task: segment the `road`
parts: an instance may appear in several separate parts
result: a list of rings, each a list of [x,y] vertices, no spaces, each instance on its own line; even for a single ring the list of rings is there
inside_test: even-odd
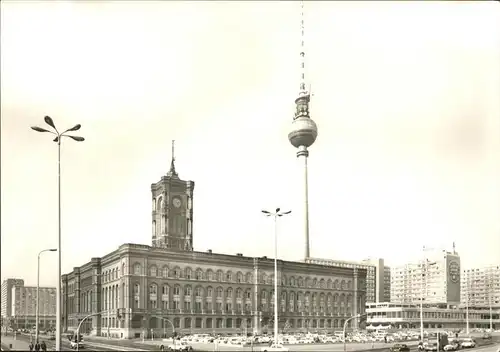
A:
[[[90,337],[84,336],[84,350],[99,351],[158,351],[160,343],[169,346],[170,342],[154,341],[128,340],[109,339],[97,337]],[[239,347],[221,344],[216,347],[213,343],[208,344],[194,343],[192,345],[195,351],[215,351],[216,349],[220,351],[251,351],[260,352],[265,345],[257,345],[253,347]],[[343,344],[302,344],[300,345],[288,345],[289,350],[293,352],[298,351],[343,351]],[[373,346],[369,343],[347,343],[346,350],[350,352],[358,351],[375,352],[386,352],[392,344],[376,343]],[[478,347],[469,352],[481,351],[482,352],[496,352],[500,345],[500,337],[494,337],[495,343],[493,344],[489,341],[477,339]],[[54,350],[55,341],[47,341],[42,335],[40,340],[44,340],[50,350]],[[69,341],[63,339],[62,351],[71,351]],[[411,352],[417,352],[415,340],[407,343],[411,347]],[[22,335],[17,338],[28,343],[30,340],[30,335]]]

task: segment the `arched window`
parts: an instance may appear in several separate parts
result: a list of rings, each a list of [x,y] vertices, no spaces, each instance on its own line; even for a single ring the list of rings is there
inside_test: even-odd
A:
[[[157,232],[156,226],[156,222],[157,221],[153,220],[152,225],[152,232],[153,236],[156,236]]]
[[[156,211],[156,200],[154,197],[152,200],[152,211]]]
[[[154,265],[153,264],[150,268],[149,276],[156,277],[157,275],[157,267]]]
[[[141,275],[141,265],[139,263],[135,263],[137,264],[134,264],[134,275]]]
[[[218,289],[217,287],[217,291],[216,294],[217,292],[217,297],[220,298],[221,298],[223,294],[223,290],[220,286]]]
[[[201,269],[197,269],[196,274],[196,280],[202,280],[203,278],[203,273]]]
[[[221,282],[222,280],[223,282],[223,273],[220,269],[217,273],[217,281]]]
[[[208,282],[209,281],[212,281],[214,279],[213,272],[211,269],[208,269],[206,273],[207,277]]]
[[[237,281],[238,283],[242,283],[243,281],[243,274],[240,272],[238,272],[237,275]]]
[[[192,269],[188,267],[185,270],[185,276],[186,274],[185,278],[188,279],[192,279]]]
[[[253,276],[251,272],[248,272],[246,275],[246,283],[253,283]]]
[[[227,282],[231,282],[232,280],[232,273],[231,271],[227,271],[226,276],[226,280]]]
[[[202,289],[201,287],[197,287],[195,290],[195,296],[198,297],[202,297]]]
[[[149,294],[152,295],[157,295],[157,285],[155,284],[151,284],[149,287]]]
[[[167,267],[166,265],[162,267],[162,277],[164,278],[168,278],[168,265]]]
[[[187,285],[189,286],[185,286],[184,295],[185,296],[191,296],[192,294],[192,290],[191,286]]]
[[[163,198],[164,197],[160,196],[157,201],[157,203],[156,210],[158,211],[162,210],[162,204]]]
[[[176,278],[180,278],[180,269],[181,268],[177,267],[175,268],[174,269],[174,277]]]

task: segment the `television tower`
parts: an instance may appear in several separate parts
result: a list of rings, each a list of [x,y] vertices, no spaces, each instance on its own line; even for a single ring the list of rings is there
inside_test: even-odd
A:
[[[309,222],[308,195],[308,172],[307,161],[309,154],[308,148],[314,143],[317,137],[317,125],[310,117],[309,112],[310,92],[306,90],[305,63],[304,16],[304,2],[301,0],[301,38],[300,67],[301,78],[300,79],[300,87],[298,96],[295,100],[296,110],[293,120],[291,130],[288,135],[288,139],[293,146],[298,149],[297,153],[297,157],[304,167],[303,181],[304,199],[303,198],[304,206],[304,224],[305,246],[305,251],[304,255],[306,259],[310,257]]]

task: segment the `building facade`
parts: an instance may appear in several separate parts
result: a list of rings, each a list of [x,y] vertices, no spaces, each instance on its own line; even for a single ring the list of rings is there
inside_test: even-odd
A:
[[[1,287],[1,315],[3,319],[11,316],[12,306],[12,288],[17,285],[20,286],[24,286],[24,280],[14,278],[10,278],[3,281]]]
[[[422,301],[431,304],[445,304],[456,305],[460,304],[460,256],[455,252],[449,252],[444,251],[434,251],[426,254],[422,261],[415,263],[410,263],[400,266],[391,268],[391,302],[396,303],[413,303]]]
[[[500,310],[500,265],[493,265],[487,267],[462,270],[461,289],[461,299],[462,305],[474,307],[492,307]]]
[[[344,267],[361,269],[367,271],[366,284],[366,302],[385,302],[390,301],[390,268],[384,265],[384,260],[380,258],[374,259],[366,259],[360,262],[336,260],[319,258],[307,258],[305,262],[307,263],[324,265]]]
[[[375,268],[374,272],[375,292],[375,300],[370,302],[390,302],[390,288],[391,282],[390,278],[391,272],[390,267],[384,265],[384,259],[380,258],[369,258],[362,261],[362,263],[373,266]]]
[[[82,323],[81,331],[95,335],[134,338],[143,334],[156,336],[171,332],[172,325],[178,333],[218,333],[252,331],[259,333],[271,326],[274,307],[274,260],[265,257],[259,258],[246,257],[240,254],[230,255],[162,248],[131,244],[125,244],[103,258],[94,258],[88,263],[63,276],[62,300],[63,324],[65,330],[75,330],[85,316],[96,314]],[[280,330],[299,331],[313,331],[339,329],[347,318],[364,311],[366,300],[366,270],[354,268],[336,267],[279,260],[278,267]]]
[[[367,303],[366,311],[367,315],[367,324],[369,329],[381,329],[391,327],[399,329],[420,329],[420,304],[394,303]],[[437,306],[431,306],[426,304],[423,308],[423,321],[424,329],[466,329],[466,318],[467,312],[465,308],[450,308],[445,305],[441,307]],[[469,328],[487,328],[500,329],[500,310],[498,309],[491,312],[487,309],[472,308],[468,310],[469,320]]]
[[[20,280],[17,285],[11,286],[11,300],[9,325],[16,328],[27,329],[32,329],[36,324],[37,287],[23,285],[24,281]],[[46,329],[55,328],[56,304],[56,289],[52,287],[40,287],[39,290],[40,297],[39,302],[39,323],[40,329]]]

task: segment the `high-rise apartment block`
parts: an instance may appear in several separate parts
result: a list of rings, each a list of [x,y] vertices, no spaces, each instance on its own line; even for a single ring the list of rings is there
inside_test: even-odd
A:
[[[461,301],[463,305],[467,305],[471,307],[489,307],[490,305],[494,308],[500,308],[500,265],[494,265],[481,268],[467,269],[462,271],[461,286]]]
[[[13,327],[31,329],[36,323],[36,318],[37,286],[24,286],[24,280],[20,279],[8,279],[3,281],[2,286],[2,318],[5,324]],[[52,287],[40,287],[39,290],[40,297],[39,302],[39,318],[40,328],[45,329],[55,326],[56,306],[56,289]]]
[[[24,286],[24,280],[14,278],[10,278],[3,281],[1,287],[1,314],[2,318],[6,318],[11,316],[12,302],[12,288],[17,285]]]
[[[422,301],[427,304],[443,304],[456,305],[460,303],[460,257],[455,251],[449,252],[442,250],[432,250],[434,251],[424,252],[421,261],[414,263],[410,263],[400,266],[391,268],[391,302],[400,303],[413,303]]]
[[[366,303],[381,302],[389,302],[391,290],[390,289],[391,282],[390,278],[391,272],[390,267],[384,265],[384,259],[379,258],[375,259],[366,259],[359,262],[353,261],[347,261],[327,259],[317,258],[307,258],[306,263],[354,268],[367,270],[366,283]]]
[[[36,307],[37,287],[25,286],[12,286],[12,299],[11,316],[23,317],[24,316],[36,316]],[[56,312],[56,292],[55,288],[49,287],[40,287],[39,290],[40,297],[39,302],[39,316],[55,316]]]

